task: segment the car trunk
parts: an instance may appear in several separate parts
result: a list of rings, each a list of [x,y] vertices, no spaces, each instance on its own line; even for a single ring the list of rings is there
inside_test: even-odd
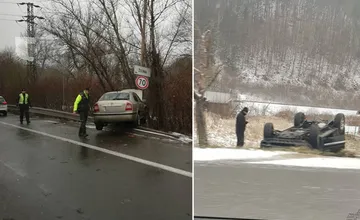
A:
[[[98,102],[99,109],[99,113],[109,113],[114,114],[125,113],[126,111],[126,104],[129,103],[127,100],[104,100]]]

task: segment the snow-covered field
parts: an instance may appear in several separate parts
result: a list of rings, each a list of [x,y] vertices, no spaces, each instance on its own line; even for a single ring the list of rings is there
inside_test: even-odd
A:
[[[195,162],[208,162],[221,161],[225,162],[238,161],[251,164],[277,165],[280,166],[303,167],[322,168],[345,169],[360,169],[360,158],[344,158],[328,157],[318,156],[316,157],[308,155],[304,159],[304,155],[297,153],[293,152],[273,151],[269,151],[250,149],[221,149],[207,148],[203,149],[199,148],[194,148],[193,153],[193,158]],[[288,154],[289,158],[286,158]]]
[[[248,117],[249,123],[245,132],[245,149],[258,149],[263,136],[263,127],[265,123],[270,122],[274,124],[275,129],[281,130],[292,126],[292,120],[280,117],[275,117],[276,113],[286,110],[289,110],[293,112],[297,112],[301,111],[307,114],[317,115],[321,114],[328,115],[334,115],[338,113],[343,113],[348,116],[352,116],[357,117],[355,111],[339,109],[321,108],[316,108],[301,106],[290,106],[275,104],[268,105],[268,110],[265,115],[259,113],[266,103],[256,103],[251,107],[249,104],[251,113]],[[223,148],[236,148],[235,122],[235,118],[225,119],[211,113],[206,113],[206,119],[208,135],[209,146]],[[350,126],[346,125],[345,130],[348,135],[353,135],[355,138],[347,138],[346,149],[355,154],[360,154],[360,143],[358,147],[358,142],[356,138],[360,137],[359,132],[359,127],[354,125]],[[197,139],[195,139],[195,145],[197,145]]]
[[[271,158],[277,156],[289,154],[295,154],[290,152],[274,151],[267,151],[251,149],[231,149],[209,148],[204,149],[200,148],[194,148],[193,153],[193,157],[194,161],[205,161],[228,160],[237,160],[258,159],[262,159]]]
[[[359,133],[359,127],[357,126],[345,126],[345,132],[350,135],[358,135]]]
[[[287,166],[308,167],[325,168],[346,169],[360,169],[360,159],[356,158],[344,158],[324,157],[317,157],[313,158],[309,158],[291,159],[286,159],[278,160],[249,162],[247,163],[258,164],[278,165]]]

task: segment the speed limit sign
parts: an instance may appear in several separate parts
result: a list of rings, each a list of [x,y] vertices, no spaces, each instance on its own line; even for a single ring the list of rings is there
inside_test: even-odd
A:
[[[136,86],[140,89],[144,90],[144,89],[148,88],[149,84],[149,81],[147,77],[143,76],[138,76],[135,81]]]

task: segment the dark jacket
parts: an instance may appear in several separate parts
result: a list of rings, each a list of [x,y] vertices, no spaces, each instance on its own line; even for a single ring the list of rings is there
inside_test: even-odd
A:
[[[77,97],[74,103],[74,112],[86,112],[90,110],[90,98],[88,93],[86,96],[85,92],[81,92]]]
[[[246,120],[245,115],[243,111],[242,111],[237,115],[236,120],[236,131],[237,135],[239,133],[243,133],[245,131],[246,125],[248,122]]]

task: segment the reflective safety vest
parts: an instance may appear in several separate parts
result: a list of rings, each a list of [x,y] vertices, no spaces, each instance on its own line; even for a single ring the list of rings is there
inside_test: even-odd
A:
[[[90,101],[89,99],[89,95],[84,92],[81,92],[77,97],[74,103],[74,107],[73,111],[75,112],[86,111],[84,112],[89,111],[89,105]]]
[[[21,94],[23,93],[19,94],[19,104],[28,104],[28,100],[29,96],[27,93],[23,94]]]

